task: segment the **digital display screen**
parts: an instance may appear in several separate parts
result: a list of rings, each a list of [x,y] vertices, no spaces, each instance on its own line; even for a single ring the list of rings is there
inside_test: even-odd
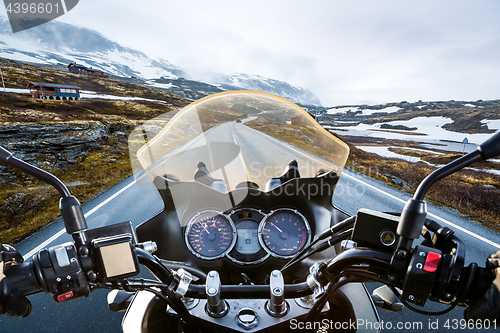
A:
[[[239,253],[248,255],[253,254],[257,252],[261,249],[258,239],[258,225],[255,221],[241,221],[237,226],[237,240],[235,248]]]

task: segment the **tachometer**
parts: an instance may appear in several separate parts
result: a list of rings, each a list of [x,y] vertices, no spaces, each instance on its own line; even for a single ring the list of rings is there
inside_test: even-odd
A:
[[[185,236],[186,243],[190,251],[199,258],[210,260],[219,258],[223,256],[232,249],[236,240],[236,231],[234,226],[230,219],[221,213],[213,211],[205,211],[194,216],[190,221],[186,229]]]
[[[310,240],[311,231],[308,222],[300,213],[295,210],[287,209],[278,209],[270,213],[263,221],[259,229],[259,239],[262,245],[274,256],[280,258],[291,258],[305,246]]]

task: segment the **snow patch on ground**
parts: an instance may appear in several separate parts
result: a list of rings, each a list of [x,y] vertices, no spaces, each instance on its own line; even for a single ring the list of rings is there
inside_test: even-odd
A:
[[[166,89],[177,88],[177,86],[172,84],[172,83],[165,84],[163,83],[159,83],[151,81],[146,81],[146,84],[152,87],[163,89]]]
[[[101,99],[118,100],[122,100],[147,101],[158,102],[168,104],[170,104],[165,101],[136,97],[128,97],[116,96],[112,95],[98,94],[95,92],[82,90],[80,94],[81,98],[83,99],[96,98]]]
[[[392,113],[396,112],[400,110],[400,108],[395,106],[391,106],[393,107],[387,107],[383,109],[377,109],[379,110],[371,109],[364,109],[360,111],[362,111],[362,115],[372,115],[372,114],[381,112],[386,113]]]
[[[389,151],[389,148],[395,148],[395,146],[355,146],[358,148],[364,151],[377,154],[378,155],[387,158],[397,158],[405,160],[414,163],[421,161],[422,161],[420,157],[409,156],[395,153],[396,152]]]
[[[5,88],[6,93],[7,92],[14,93],[28,94],[30,93],[30,89],[21,89],[9,88]],[[4,92],[4,87],[0,88],[0,92]]]
[[[417,117],[409,120],[386,122],[390,125],[401,125],[409,127],[417,127],[416,132],[426,134],[424,135],[411,135],[411,131],[406,134],[391,132],[372,131],[374,129],[380,129],[382,123],[368,124],[361,123],[357,126],[343,127],[343,135],[352,135],[382,138],[430,142],[435,141],[441,141],[446,140],[461,143],[467,137],[469,143],[473,143],[480,144],[489,138],[493,134],[488,134],[480,133],[472,134],[449,131],[441,127],[452,122],[453,119],[442,117]],[[487,123],[490,129],[496,129],[500,128],[500,120],[488,120]]]
[[[500,129],[500,119],[491,120],[485,119],[486,120],[481,120],[481,123],[483,123],[487,125],[489,130],[496,130]]]
[[[389,148],[404,148],[406,147],[386,146],[356,146],[357,148],[367,152],[374,153],[380,156],[387,158],[397,158],[408,161],[413,163],[422,162],[434,167],[440,167],[444,165],[432,164],[424,160],[419,157],[410,156],[394,153],[396,152],[389,151]],[[484,169],[477,169],[468,167],[464,169],[475,171],[481,171],[489,173],[500,176],[500,170]],[[430,153],[441,154],[443,153],[433,152],[427,150],[407,147],[406,149],[411,149],[413,150],[429,152]]]
[[[344,114],[348,112],[357,112],[361,111],[361,114],[356,115],[359,116],[371,115],[374,113],[392,113],[396,112],[400,110],[400,108],[395,106],[390,106],[392,107],[387,107],[383,109],[361,109],[358,107],[343,107],[331,109],[326,112],[329,114]]]
[[[364,151],[377,154],[377,155],[388,158],[397,158],[405,160],[411,162],[415,163],[419,162],[423,162],[429,165],[435,165],[423,160],[419,157],[400,154],[394,152],[389,150],[391,148],[402,148],[410,150],[425,152],[425,153],[438,154],[442,155],[444,153],[431,151],[425,149],[421,149],[408,147],[388,146],[355,146]]]

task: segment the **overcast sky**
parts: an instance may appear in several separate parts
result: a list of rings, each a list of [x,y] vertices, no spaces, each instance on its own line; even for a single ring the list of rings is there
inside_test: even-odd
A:
[[[163,58],[192,72],[213,71],[228,74],[236,72],[256,74],[280,80],[309,89],[326,105],[358,104],[363,103],[373,104],[397,101],[500,99],[500,0],[458,0],[378,1],[368,0],[326,1],[188,0],[114,1],[82,0],[75,8],[57,20],[97,30],[106,37],[123,45],[142,51],[154,58]]]

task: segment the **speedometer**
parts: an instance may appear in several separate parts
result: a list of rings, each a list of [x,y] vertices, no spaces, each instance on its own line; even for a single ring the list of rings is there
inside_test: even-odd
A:
[[[259,232],[259,240],[264,247],[274,256],[280,258],[291,258],[303,248],[310,240],[311,231],[308,222],[300,213],[295,210],[287,209],[280,209],[273,211],[265,218],[260,227]]]
[[[203,259],[210,260],[219,258],[223,256],[232,249],[236,240],[236,231],[234,226],[230,219],[221,213],[214,211],[205,211],[194,216],[190,221],[186,229],[185,236],[186,243],[190,251],[196,256]]]

